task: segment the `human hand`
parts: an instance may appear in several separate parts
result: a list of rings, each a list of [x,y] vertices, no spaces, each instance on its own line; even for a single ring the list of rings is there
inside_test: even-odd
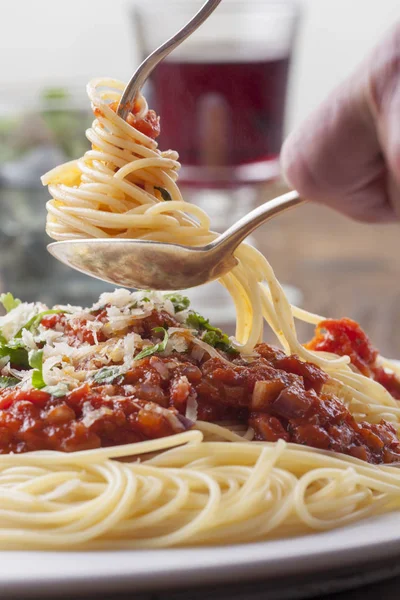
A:
[[[355,73],[336,89],[318,109],[295,131],[286,140],[282,149],[281,162],[284,175],[290,185],[307,199],[328,205],[355,219],[366,222],[386,222],[400,219],[400,23],[395,27],[360,66]]]

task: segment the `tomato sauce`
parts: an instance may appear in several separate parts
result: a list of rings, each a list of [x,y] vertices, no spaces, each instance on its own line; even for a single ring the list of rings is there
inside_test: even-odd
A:
[[[400,400],[400,380],[395,373],[379,365],[379,352],[372,344],[370,340],[359,324],[352,320],[347,318],[343,318],[338,320],[331,319],[325,320],[318,324],[314,337],[306,346],[308,349],[335,353],[341,356],[346,355],[350,357],[351,363],[360,373],[377,381],[390,392],[393,397]]]
[[[127,117],[127,123],[145,135],[155,140],[160,134],[160,119],[157,115],[154,110],[149,109],[144,117],[138,118],[136,115],[140,107],[134,102]],[[118,107],[118,103],[113,101],[109,106],[112,110],[116,112]]]
[[[68,452],[135,442],[167,436],[187,430],[194,424],[185,417],[188,402],[195,400],[198,408],[198,419],[214,422],[233,420],[254,429],[256,440],[274,441],[281,439],[318,448],[342,452],[373,463],[388,463],[400,460],[400,445],[392,425],[383,421],[379,424],[357,423],[343,404],[332,394],[325,394],[323,388],[328,376],[314,364],[302,362],[297,356],[287,356],[281,351],[266,344],[260,344],[257,348],[259,356],[249,364],[240,357],[229,361],[218,358],[195,360],[188,354],[174,352],[168,357],[152,356],[133,362],[131,370],[108,383],[87,382],[63,397],[57,398],[41,390],[4,389],[0,391],[0,453],[23,452],[46,449]],[[140,328],[143,333],[173,317],[154,312],[141,322]],[[61,315],[45,317],[47,325],[58,327],[64,322]]]

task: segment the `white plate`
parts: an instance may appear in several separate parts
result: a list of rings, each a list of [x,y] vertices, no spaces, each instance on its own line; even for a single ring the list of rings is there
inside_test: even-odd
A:
[[[400,555],[400,511],[364,521],[342,529],[289,539],[253,544],[212,548],[188,549],[173,549],[154,551],[78,552],[0,552],[0,587],[2,598],[17,594],[26,599],[30,595],[85,593],[99,590],[103,592],[125,590],[132,593],[170,587],[211,584],[224,581],[234,582],[259,577],[266,579],[316,572],[320,570],[351,567],[369,560],[380,560]]]
[[[171,549],[155,551],[73,552],[0,552],[0,589],[2,597],[17,596],[21,597],[70,594],[74,593],[124,591],[131,593],[176,587],[213,584],[221,582],[247,581],[257,577],[266,580],[352,567],[368,561],[380,561],[398,556],[400,559],[400,511],[362,521],[341,529],[288,539],[252,544],[218,547]]]

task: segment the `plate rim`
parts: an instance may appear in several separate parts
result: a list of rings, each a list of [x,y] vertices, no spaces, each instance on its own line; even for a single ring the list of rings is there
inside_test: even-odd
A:
[[[400,555],[400,512],[392,512],[337,529],[294,537],[249,544],[194,548],[176,548],[156,550],[74,551],[0,551],[0,586],[4,594],[22,594],[26,595],[63,593],[75,590],[81,592],[98,589],[115,591],[125,589],[137,592],[154,590],[163,587],[221,583],[229,577],[229,581],[243,581],[248,577],[271,579],[348,567]],[[20,578],[22,564],[24,576]]]

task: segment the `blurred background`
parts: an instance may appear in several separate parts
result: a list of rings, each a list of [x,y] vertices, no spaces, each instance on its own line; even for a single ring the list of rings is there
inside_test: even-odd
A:
[[[146,91],[152,105],[161,112],[163,131],[160,144],[179,150],[182,163],[182,185],[187,198],[203,206],[211,215],[215,230],[222,230],[250,209],[285,189],[279,178],[279,150],[284,136],[307,116],[339,80],[347,75],[400,15],[399,0],[304,0],[299,2],[259,0],[225,0],[206,25],[166,63],[157,69]],[[8,290],[22,299],[90,304],[107,286],[65,268],[46,253],[47,236],[44,231],[47,194],[38,177],[60,162],[78,157],[88,148],[84,133],[92,119],[84,88],[91,77],[109,76],[127,80],[142,58],[177,29],[202,4],[201,0],[69,0],[65,3],[48,0],[22,0],[13,4],[3,0],[0,45],[0,291]],[[374,341],[386,355],[400,356],[400,268],[398,227],[358,225],[322,207],[306,206],[270,222],[249,241],[267,255],[293,302],[326,316],[352,316],[368,329]],[[231,332],[235,316],[223,290],[215,284],[190,292],[197,309]]]

